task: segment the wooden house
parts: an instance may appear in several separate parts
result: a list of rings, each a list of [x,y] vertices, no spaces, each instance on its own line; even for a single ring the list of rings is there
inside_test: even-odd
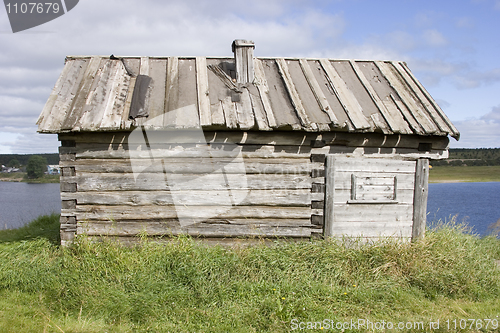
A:
[[[57,133],[60,141],[61,193],[61,236],[63,245],[79,234],[116,237],[123,240],[133,240],[136,235],[165,236],[185,234],[210,240],[235,239],[246,236],[303,238],[346,235],[373,238],[391,236],[407,239],[420,237],[425,229],[428,170],[428,160],[448,157],[449,136],[459,139],[459,132],[403,61],[389,61],[277,58],[255,58],[253,41],[235,40],[233,44],[234,57],[138,57],[70,56],[37,122],[40,133]]]

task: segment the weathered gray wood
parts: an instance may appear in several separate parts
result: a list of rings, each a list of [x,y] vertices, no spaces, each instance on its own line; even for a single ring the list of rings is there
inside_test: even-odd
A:
[[[198,94],[196,88],[196,68],[195,59],[178,59],[178,82],[177,86],[178,102],[176,108],[176,128],[200,128],[200,121],[198,107]]]
[[[235,61],[236,69],[236,79],[238,83],[252,83],[254,79],[253,56],[253,50],[255,46],[252,41],[242,40],[235,40],[233,43],[233,49]]]
[[[420,82],[415,78],[405,63],[401,63],[402,66],[413,79],[416,84],[421,90],[428,100],[434,107],[437,112],[442,118],[446,123],[448,125],[452,132],[452,136],[458,140],[460,136],[460,134],[456,127],[455,127],[440,107],[430,95]]]
[[[269,87],[265,75],[262,63],[260,60],[255,58],[254,60],[255,76],[255,85],[257,86],[267,119],[269,126],[273,128],[277,127],[276,121],[269,98]]]
[[[91,173],[78,173],[75,179],[78,183],[78,191],[103,191],[144,190],[211,190],[264,189],[311,189],[311,181],[308,175],[254,175],[250,174],[243,177],[239,174],[228,174],[216,173],[204,175],[163,174],[157,173],[142,173],[138,175],[129,174]]]
[[[331,155],[326,156],[325,169],[325,184],[324,207],[324,234],[325,238],[334,236],[334,222],[335,224],[334,215],[335,204],[334,206],[335,194],[335,157]]]
[[[238,124],[236,112],[236,106],[234,102],[232,102],[231,97],[227,96],[222,102],[222,105],[224,113],[225,120],[226,126],[227,128],[232,129],[238,128]]]
[[[101,57],[92,57],[89,62],[84,74],[78,91],[74,99],[71,107],[69,112],[61,126],[62,130],[71,130],[82,114],[83,107],[90,91],[90,89],[94,81],[101,62]],[[63,75],[61,73],[61,78]]]
[[[412,114],[426,132],[428,134],[439,134],[438,129],[433,121],[429,117],[426,111],[424,106],[419,99],[414,93],[401,74],[396,67],[395,69],[393,62],[386,64],[386,73],[391,81],[390,82],[393,87],[398,93],[402,97],[402,101],[408,108]]]
[[[404,86],[401,78],[396,76],[394,67],[390,64],[387,64],[383,62],[375,62],[379,69],[391,86],[401,98],[401,100],[396,99],[392,94],[391,96],[402,113],[406,120],[415,131],[416,129],[418,134],[429,134],[436,133],[437,129],[435,125],[429,120],[422,108],[415,100],[406,87]],[[415,122],[411,120],[415,118]],[[422,130],[418,130],[421,126]]]
[[[138,150],[136,146],[129,150],[119,146],[114,146],[94,144],[80,144],[77,149],[77,158],[87,158],[126,159],[143,158],[150,159],[153,155],[155,159],[168,158],[198,158],[202,157],[219,158],[234,158],[238,157],[247,158],[291,158],[296,159],[309,158],[310,154],[310,147],[292,146],[276,146],[246,145],[244,150],[242,147],[231,144],[227,145],[200,145],[188,147],[185,145],[172,145],[170,146],[150,144],[151,150],[143,146],[144,150]]]
[[[129,85],[125,102],[124,108],[121,119],[121,129],[124,130],[130,129],[131,125],[132,125],[133,121],[129,119],[130,111],[132,103],[133,92],[134,92],[136,82],[137,78],[136,76],[131,76],[130,79]],[[133,62],[137,68],[140,64],[140,62],[136,60]],[[127,66],[129,66],[131,61],[129,61]],[[137,72],[138,74],[138,69]]]
[[[338,126],[339,124],[338,120],[333,111],[333,110],[325,96],[308,63],[306,59],[299,59],[300,66],[309,85],[322,111],[326,113],[331,121],[333,126]]]
[[[257,125],[259,131],[268,131],[273,130],[269,126],[266,113],[257,88],[255,85],[249,85],[246,89],[248,90],[251,100],[251,104],[255,118],[255,122]]]
[[[56,99],[53,104],[49,115],[41,126],[49,130],[56,130],[60,129],[64,122],[67,115],[70,111],[71,106],[84,78],[85,71],[88,65],[89,60],[78,60],[75,61],[65,77]]]
[[[354,172],[380,172],[389,174],[392,173],[408,173],[413,174],[415,167],[415,161],[397,160],[388,159],[380,158],[375,158],[365,157],[360,164],[359,157],[347,156],[338,156],[342,159],[338,164],[337,172],[343,171]]]
[[[117,67],[113,61],[108,59],[102,59],[100,66],[87,98],[80,117],[74,128],[75,130],[88,129],[92,128],[95,129],[100,125],[104,111],[104,104],[107,97],[107,90],[110,79],[110,76],[116,73]]]
[[[147,78],[144,82],[150,83],[151,78],[150,75],[150,58],[143,55],[140,59],[140,64],[139,75],[140,75],[136,81],[136,87],[138,84],[141,80],[139,80],[143,77]],[[150,107],[150,100],[151,86],[148,86],[145,94],[144,103],[144,111],[149,115]],[[149,117],[141,117],[133,119],[136,126],[143,126],[147,122]],[[132,104],[132,109],[134,109],[134,101]]]
[[[236,107],[236,112],[238,123],[239,128],[242,130],[249,130],[255,126],[255,122],[252,105],[248,89],[244,88],[240,96],[240,102],[235,103]]]
[[[406,70],[400,62],[390,62],[402,78],[406,84],[411,90],[418,100],[423,106],[420,111],[426,111],[430,117],[443,133],[453,133],[453,131],[437,112],[433,105],[432,105],[418,85],[415,83],[414,79]]]
[[[63,87],[69,73],[75,70],[74,61],[67,61],[64,66],[63,70],[50,94],[48,99],[36,123],[41,131],[46,132],[50,132],[49,126],[49,119],[51,116],[51,112],[55,102],[56,102],[61,91]]]
[[[197,82],[198,105],[200,121],[200,126],[208,126],[212,124],[209,95],[209,90],[206,57],[196,57],[196,72]]]
[[[397,193],[397,204],[405,204],[412,205],[414,200],[413,197],[414,189],[400,189],[398,186]],[[350,189],[340,189],[336,188],[334,195],[335,200],[334,201],[335,204],[344,204],[348,203],[351,199],[351,193]],[[410,185],[405,185],[408,186]]]
[[[277,58],[276,62],[286,88],[289,94],[292,103],[294,107],[299,120],[302,126],[307,130],[313,131],[318,129],[315,123],[311,122],[309,118],[303,105],[298,92],[294,84],[294,82],[290,74],[286,61],[282,58]]]
[[[60,191],[63,192],[72,192],[72,193],[77,191],[77,183],[75,182],[65,181],[65,179],[61,179],[60,184]]]
[[[164,124],[166,85],[166,79],[167,61],[164,59],[149,59],[149,76],[152,78],[150,92],[148,114],[149,114],[148,118],[144,123],[145,127],[155,129],[162,128]]]
[[[228,89],[236,89],[236,86],[229,75],[219,66],[218,61],[206,61],[209,63],[208,68],[211,71],[207,71],[208,77],[209,93],[209,97],[211,113],[211,117],[212,125],[216,126],[225,125],[224,110],[223,112],[222,102],[225,97],[227,97]]]
[[[149,131],[148,136],[149,143],[217,143],[252,144],[290,146],[308,146],[314,141],[321,141],[326,145],[345,146],[350,147],[409,148],[418,149],[420,142],[431,143],[432,150],[446,150],[449,144],[449,139],[444,136],[433,136],[423,137],[415,135],[385,135],[378,133],[348,133],[336,132],[319,134],[275,131],[271,132],[213,131],[204,131],[205,140],[200,142],[199,135],[193,135],[192,130],[168,130],[166,131]],[[127,142],[131,144],[138,143],[136,136],[130,136],[130,132],[96,133],[90,135],[86,133],[59,134],[59,141],[70,140],[85,143],[122,143]]]
[[[166,225],[160,222],[150,222],[141,224],[132,222],[122,222],[117,224],[107,223],[92,223],[82,224],[78,226],[78,234],[84,233],[91,236],[134,236],[145,233],[152,236],[157,235],[175,236],[181,234],[188,234],[192,236],[213,237],[310,237],[313,227],[309,228],[298,226],[277,226],[237,224],[198,224],[183,228],[173,225]]]
[[[219,219],[242,219],[247,218],[252,219],[309,219],[312,211],[310,207],[288,207],[284,209],[280,207],[266,206],[197,206],[197,209],[182,209],[186,207],[164,206],[161,207],[152,205],[148,206],[143,206],[139,209],[132,206],[114,206],[84,205],[77,205],[76,210],[71,210],[79,221],[101,220],[108,221],[118,220],[163,219],[174,219],[178,217],[178,213],[176,209],[180,209],[184,219],[192,219],[196,221],[201,220],[218,218]],[[62,209],[61,213],[67,213],[67,210]]]
[[[226,159],[205,159],[201,158],[197,159],[188,158],[188,159],[181,158],[179,159],[170,159],[168,163],[162,164],[161,161],[139,160],[99,159],[87,159],[79,160],[70,164],[74,170],[79,172],[94,173],[130,173],[134,172],[134,168],[143,170],[147,169],[148,173],[204,174],[213,172],[217,172],[223,169],[226,173],[247,174],[297,174],[308,175],[311,169],[309,161],[305,159],[246,159],[242,160]],[[68,165],[64,162],[62,166]]]
[[[152,205],[160,206],[173,205],[203,206],[222,205],[227,205],[231,203],[231,198],[237,201],[237,205],[258,206],[274,206],[289,207],[291,206],[302,207],[310,206],[311,198],[311,194],[309,189],[286,189],[268,190],[255,189],[251,190],[217,190],[200,191],[196,190],[169,192],[171,191],[124,191],[90,192],[62,193],[61,196],[62,200],[76,200],[79,205],[129,205],[133,206]]]
[[[331,87],[334,91],[336,95],[343,107],[349,118],[353,124],[356,129],[367,129],[371,128],[371,126],[364,115],[361,106],[354,95],[352,91],[350,91],[346,84],[342,79],[328,59],[320,59],[320,62],[324,70],[327,74],[330,81]]]
[[[106,103],[104,107],[104,111],[100,125],[101,130],[117,130],[121,128],[122,113],[126,102],[126,94],[130,80],[130,77],[126,74],[126,70],[122,62],[118,60],[115,60],[117,69],[114,75],[110,78],[111,84],[109,94]]]
[[[419,159],[416,164],[415,181],[415,189],[413,211],[413,218],[412,239],[417,240],[424,237],[425,232],[427,207],[428,187],[429,165],[429,159]]]
[[[352,237],[405,237],[411,237],[411,227],[410,223],[402,221],[404,222],[336,222],[332,237],[333,236],[339,237],[344,235]]]
[[[179,78],[178,57],[169,57],[167,63],[166,81],[165,94],[165,108],[164,123],[164,127],[176,127],[177,122],[176,115],[178,107],[178,82]]]
[[[404,204],[382,204],[378,205],[368,204],[336,204],[334,207],[334,225],[338,222],[381,222],[402,221],[406,221],[411,226],[413,211],[413,205]]]
[[[350,63],[356,74],[361,83],[368,93],[377,107],[384,120],[386,121],[390,129],[394,133],[399,133],[404,132],[407,126],[406,125],[401,118],[393,117],[370,83],[363,73],[359,66],[356,62],[351,60]],[[372,114],[372,118],[377,126],[378,127],[384,128],[382,123]],[[412,133],[411,132],[405,133],[406,134]]]
[[[289,97],[289,93],[283,83],[283,79],[275,60],[266,60],[261,62],[264,73],[267,83],[270,88],[268,92],[271,105],[276,123],[277,128],[297,130],[301,130],[302,128],[296,111]]]

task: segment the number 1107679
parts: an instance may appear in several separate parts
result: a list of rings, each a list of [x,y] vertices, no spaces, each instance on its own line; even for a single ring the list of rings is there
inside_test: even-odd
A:
[[[34,2],[26,3],[16,3],[18,2],[12,4],[7,2],[6,7],[8,14],[44,14],[52,13],[56,14],[61,10],[60,5],[58,2],[53,3],[48,2],[46,3],[38,3]]]
[[[499,328],[499,321],[496,319],[455,319],[451,320],[449,319],[444,322],[447,324],[447,329],[474,329],[478,330],[485,329],[495,329],[495,330]]]

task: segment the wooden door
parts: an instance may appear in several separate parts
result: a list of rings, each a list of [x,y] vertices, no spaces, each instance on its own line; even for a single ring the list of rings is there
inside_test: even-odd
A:
[[[422,187],[422,173],[417,174],[421,177],[416,180],[416,172],[418,168],[428,170],[428,160],[406,160],[390,158],[379,158],[338,155],[328,155],[326,161],[324,231],[326,237],[338,237],[342,236],[361,237],[371,239],[387,236],[409,239],[417,232],[417,237],[421,234],[422,204],[424,212],[423,218],[425,230],[425,215],[427,182],[427,174],[424,174],[425,182]],[[416,207],[414,204],[416,198],[418,202]]]

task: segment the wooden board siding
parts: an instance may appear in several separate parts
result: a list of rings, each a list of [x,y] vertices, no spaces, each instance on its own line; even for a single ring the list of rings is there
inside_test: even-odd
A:
[[[418,150],[418,142],[407,136],[390,136],[379,134],[285,132],[281,133],[271,132],[197,131],[186,130],[158,131],[146,131],[147,142],[141,130],[132,132],[59,134],[62,171],[61,186],[63,205],[61,235],[69,242],[76,231],[94,236],[103,235],[129,237],[145,231],[154,235],[172,235],[187,233],[196,236],[220,238],[236,236],[290,237],[303,238],[323,234],[323,220],[333,219],[336,224],[327,223],[330,233],[325,230],[326,236],[338,236],[347,232],[350,226],[357,231],[353,234],[372,239],[383,235],[411,238],[415,196],[415,157],[426,155]],[[425,139],[441,153],[448,145],[447,138],[435,137]],[[333,155],[336,168],[325,167],[325,161]],[[335,180],[334,187],[328,186],[332,176]],[[335,207],[331,211],[323,210],[325,206]],[[348,159],[340,154],[352,154]],[[353,197],[353,183],[357,192]],[[404,155],[414,160],[403,160]]]
[[[325,236],[330,237],[338,237],[343,235],[367,238],[374,238],[386,236],[392,236],[410,239],[412,235],[416,161],[364,157],[328,155],[326,163]]]
[[[153,235],[174,235],[184,233],[194,236],[211,237],[230,237],[251,236],[274,237],[308,237],[322,234],[322,225],[312,224],[311,215],[320,215],[322,210],[312,208],[310,147],[308,142],[288,138],[288,146],[278,146],[258,144],[231,144],[218,133],[212,133],[224,143],[201,144],[195,143],[160,143],[161,138],[170,137],[165,135],[153,136],[151,146],[154,155],[145,147],[137,154],[138,143],[129,143],[126,134],[102,135],[101,139],[107,137],[108,142],[92,143],[85,135],[61,136],[64,142],[74,142],[74,147],[61,148],[61,153],[71,154],[71,158],[61,159],[61,165],[66,171],[61,178],[63,207],[61,214],[63,219],[71,219],[75,221],[74,227],[68,228],[65,234],[75,230],[80,234],[129,237],[145,231]],[[256,137],[249,142],[255,142]]]

